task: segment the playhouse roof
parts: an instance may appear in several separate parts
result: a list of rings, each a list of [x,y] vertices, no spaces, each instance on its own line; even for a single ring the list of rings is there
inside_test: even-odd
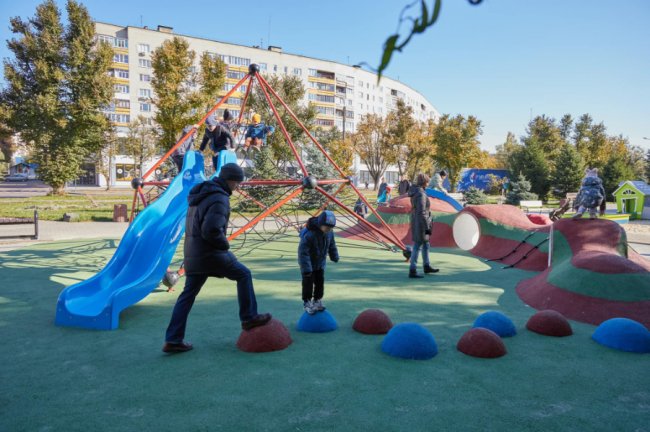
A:
[[[646,183],[643,181],[623,181],[621,182],[620,182],[618,187],[614,192],[613,194],[616,194],[625,184],[629,184],[645,196],[650,196],[650,185]]]

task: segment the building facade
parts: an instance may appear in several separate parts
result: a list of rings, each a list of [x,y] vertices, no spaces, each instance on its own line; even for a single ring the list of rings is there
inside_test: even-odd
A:
[[[156,30],[145,27],[122,26],[96,22],[96,33],[99,40],[106,41],[113,47],[114,57],[110,72],[114,80],[114,100],[106,113],[116,126],[119,134],[124,134],[130,121],[139,116],[152,117],[156,109],[150,100],[153,95],[151,84],[153,73],[151,55],[156,48],[176,36],[182,37],[189,42],[189,47],[197,53],[195,61],[198,70],[201,53],[220,57],[227,66],[227,74],[223,94],[231,90],[238,81],[245,76],[251,63],[258,64],[262,73],[299,76],[307,90],[303,102],[313,104],[318,112],[315,125],[326,129],[335,127],[347,133],[354,132],[358,123],[365,114],[375,114],[384,116],[396,107],[397,100],[401,99],[413,108],[414,116],[420,121],[439,119],[439,113],[423,95],[401,82],[384,77],[378,85],[376,74],[354,66],[294,54],[284,53],[280,47],[270,46],[266,49],[239,45],[183,35],[174,34],[172,27],[158,26]],[[239,114],[246,89],[244,84],[222,107],[232,112],[235,116]],[[356,160],[355,169],[362,184],[367,180],[367,169]],[[129,169],[123,161],[117,184],[130,181],[124,174]],[[390,170],[385,174],[389,183],[397,182],[395,171]]]

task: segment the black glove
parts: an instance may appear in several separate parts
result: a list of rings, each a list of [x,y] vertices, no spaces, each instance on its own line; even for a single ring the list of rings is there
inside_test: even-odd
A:
[[[339,258],[335,258],[337,259],[332,259],[333,262],[336,263],[339,261]]]
[[[425,230],[425,235],[431,235],[431,230]]]

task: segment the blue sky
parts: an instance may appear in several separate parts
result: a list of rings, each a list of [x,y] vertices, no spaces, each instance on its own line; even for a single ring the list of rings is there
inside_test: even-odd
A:
[[[417,89],[442,113],[473,115],[483,122],[482,148],[491,151],[504,141],[508,130],[521,137],[532,115],[544,114],[558,119],[567,112],[576,117],[589,112],[597,122],[603,121],[610,134],[627,136],[633,146],[650,147],[650,118],[650,0],[484,0],[480,6],[472,6],[465,0],[443,0],[439,21],[425,33],[414,37],[403,53],[394,56],[386,74]],[[288,52],[352,64],[365,61],[376,67],[385,38],[396,30],[400,10],[411,0],[333,0],[322,2],[304,0],[228,1],[115,0],[111,1],[88,0],[83,2],[95,20],[124,25],[171,25],[177,33],[247,45],[278,45]],[[9,16],[32,17],[39,0],[0,1],[0,58],[10,56],[4,41],[12,36],[9,30]],[[62,10],[66,2],[57,0]]]

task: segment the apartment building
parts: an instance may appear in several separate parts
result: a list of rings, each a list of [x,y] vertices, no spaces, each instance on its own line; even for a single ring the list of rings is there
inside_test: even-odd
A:
[[[146,27],[120,26],[96,21],[97,38],[109,43],[114,48],[114,57],[110,72],[114,79],[114,100],[108,110],[109,117],[115,124],[119,133],[124,133],[129,122],[140,115],[152,117],[156,108],[151,101],[153,91],[150,84],[153,74],[151,53],[165,41],[178,35],[188,41],[190,48],[196,52],[196,68],[202,53],[220,57],[227,66],[227,75],[222,95],[231,90],[238,81],[245,76],[251,63],[258,64],[262,73],[297,76],[301,78],[306,88],[305,103],[311,102],[317,109],[316,125],[325,128],[335,127],[347,133],[354,132],[359,121],[364,115],[371,113],[383,116],[395,108],[398,98],[413,107],[414,114],[418,120],[438,119],[439,113],[423,95],[401,82],[385,77],[377,84],[377,75],[357,67],[301,55],[286,53],[279,47],[271,46],[264,49],[175,34],[172,27],[158,26],[155,30]],[[134,169],[125,156],[116,160],[115,183],[128,182],[134,174]],[[235,115],[239,114],[246,89],[245,84],[229,98],[223,109],[227,108]],[[355,167],[361,182],[367,181],[367,169],[356,160]],[[397,181],[396,172],[388,170],[386,177],[389,184]]]

